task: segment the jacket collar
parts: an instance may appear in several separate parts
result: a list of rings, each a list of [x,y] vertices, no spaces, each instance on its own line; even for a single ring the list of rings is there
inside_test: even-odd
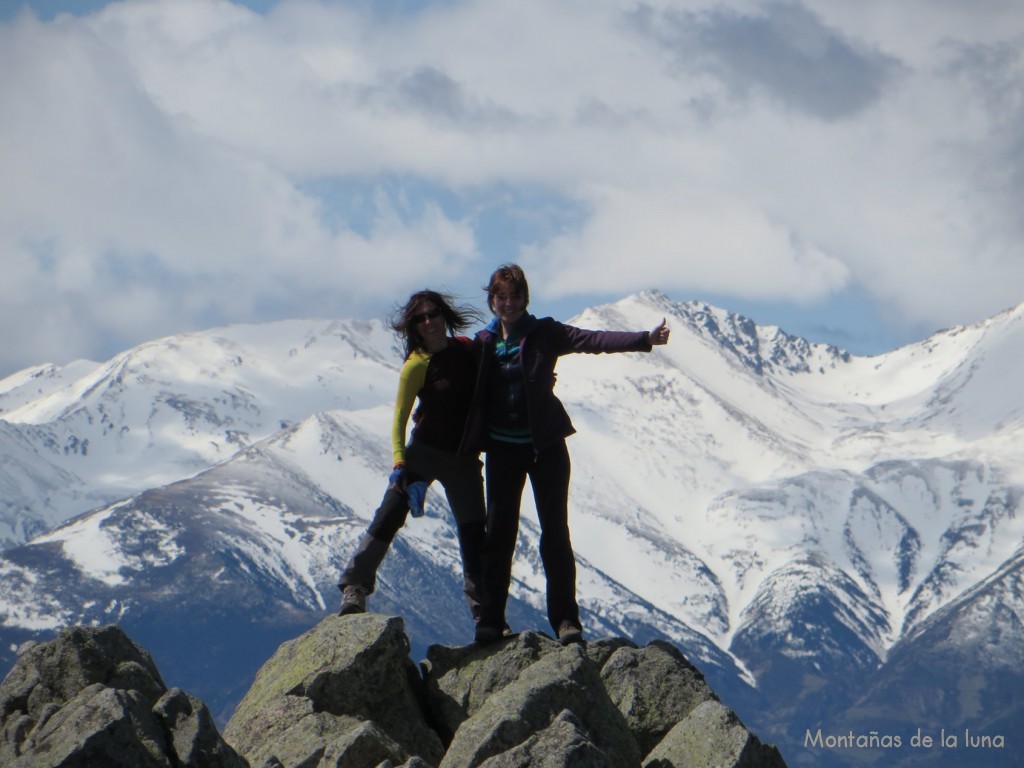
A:
[[[525,337],[533,328],[537,324],[537,319],[533,314],[525,313],[516,323],[513,329],[516,334],[521,338]],[[477,335],[489,334],[495,336],[500,336],[501,331],[501,327],[499,318],[493,317],[485,329],[484,329]]]

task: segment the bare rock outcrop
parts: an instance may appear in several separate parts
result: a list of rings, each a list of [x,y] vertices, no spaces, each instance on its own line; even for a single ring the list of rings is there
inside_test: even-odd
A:
[[[415,755],[436,766],[445,752],[440,738],[428,723],[422,703],[422,683],[416,666],[409,657],[409,645],[401,618],[366,614],[344,617],[329,617],[311,631],[283,645],[261,669],[225,729],[225,737],[257,767],[274,757],[285,766],[375,766],[387,760],[399,765]]]
[[[542,633],[526,632],[490,646],[431,646],[416,675],[408,659],[408,643],[399,618],[366,614],[331,618],[284,647],[266,664],[225,730],[225,737],[257,768],[265,766],[411,766],[414,759],[439,768],[587,768],[665,768],[695,765],[726,768],[779,768],[785,764],[775,747],[763,745],[716,696],[700,674],[673,645],[658,641],[641,648],[622,638],[564,647]],[[356,761],[356,733],[359,737],[365,762]]]
[[[71,768],[95,766],[113,768],[246,768],[246,762],[223,740],[205,704],[178,689],[168,690],[148,653],[132,642],[116,625],[101,628],[73,627],[62,630],[55,640],[23,649],[13,669],[0,686],[0,764],[8,768]]]
[[[167,688],[150,656],[115,627],[65,629],[56,640],[26,648],[0,687],[0,764],[7,768],[157,767],[162,768],[683,768],[785,768],[777,748],[761,743],[707,685],[701,673],[671,644],[655,641],[642,648],[622,638],[564,647],[543,633],[525,632],[489,646],[431,646],[419,667],[409,657],[410,646],[401,618],[364,614],[344,617],[332,616],[283,646],[264,664],[221,736],[204,703],[176,688]]]

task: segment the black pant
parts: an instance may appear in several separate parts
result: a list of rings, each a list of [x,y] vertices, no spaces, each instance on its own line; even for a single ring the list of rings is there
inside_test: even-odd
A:
[[[521,497],[528,476],[531,483],[541,529],[540,552],[547,582],[547,607],[549,623],[556,634],[561,623],[567,620],[579,627],[579,610],[576,598],[576,569],[568,525],[568,489],[570,474],[570,461],[565,442],[561,441],[537,453],[532,445],[511,444],[495,441],[488,448],[486,457],[487,527],[483,557],[483,581],[486,598],[480,623],[500,627],[505,624],[505,611],[511,579],[512,564],[518,533]]]
[[[474,614],[479,610],[479,587],[485,514],[480,460],[475,456],[460,456],[414,440],[407,446],[405,474],[408,482],[423,480],[429,484],[436,480],[441,483],[456,522],[463,564],[464,588]],[[389,487],[371,523],[342,574],[339,586],[360,585],[371,594],[375,589],[377,571],[395,536],[406,522],[409,508],[404,489]]]

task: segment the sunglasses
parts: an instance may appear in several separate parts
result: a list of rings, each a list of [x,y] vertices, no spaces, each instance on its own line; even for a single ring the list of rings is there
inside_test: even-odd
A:
[[[410,319],[413,325],[417,325],[428,319],[435,319],[442,315],[441,308],[435,308],[429,311],[411,315]]]

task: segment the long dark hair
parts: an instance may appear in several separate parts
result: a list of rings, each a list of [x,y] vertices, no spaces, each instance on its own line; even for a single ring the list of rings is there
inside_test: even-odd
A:
[[[404,305],[396,308],[389,322],[389,327],[404,340],[406,356],[415,351],[423,348],[423,341],[417,329],[414,318],[418,313],[419,306],[426,301],[432,303],[440,309],[448,334],[453,335],[468,328],[474,323],[483,323],[483,316],[480,311],[468,305],[457,305],[452,296],[430,289],[424,289],[411,295]]]

